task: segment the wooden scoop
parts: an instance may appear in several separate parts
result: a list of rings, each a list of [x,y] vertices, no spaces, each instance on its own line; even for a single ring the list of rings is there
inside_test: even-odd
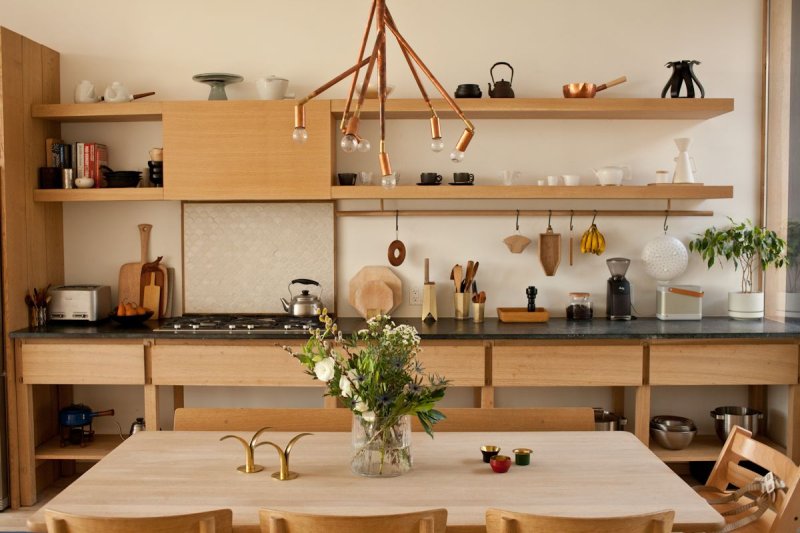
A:
[[[549,224],[546,233],[541,233],[539,239],[539,259],[546,275],[550,277],[554,275],[560,263],[561,253],[561,235],[553,232],[552,228]]]
[[[564,98],[593,98],[597,92],[601,91],[614,86],[618,85],[627,81],[626,75],[603,84],[597,85],[593,83],[573,83],[567,84],[562,87]]]
[[[505,238],[503,241],[511,252],[517,254],[522,253],[525,248],[531,243],[531,240],[519,234],[516,234]]]

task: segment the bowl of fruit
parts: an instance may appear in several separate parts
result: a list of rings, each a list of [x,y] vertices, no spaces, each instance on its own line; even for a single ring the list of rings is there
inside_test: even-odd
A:
[[[110,313],[110,318],[121,325],[132,326],[141,324],[153,316],[154,311],[138,305],[134,303],[120,304]]]

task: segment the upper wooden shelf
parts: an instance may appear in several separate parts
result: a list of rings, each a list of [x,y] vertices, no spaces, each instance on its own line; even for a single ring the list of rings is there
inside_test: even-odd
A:
[[[538,99],[458,99],[457,103],[468,118],[473,119],[675,119],[701,120],[708,119],[734,111],[734,100],[730,98],[720,99],[692,99],[630,98],[620,99],[598,98],[587,99],[579,98],[572,99],[560,98]],[[387,99],[385,114],[387,118],[428,118],[431,113],[421,99],[393,99]],[[442,118],[452,118],[456,116],[444,100],[433,100],[433,107]],[[378,118],[378,104],[376,100],[368,100],[362,109],[362,118]],[[334,116],[341,117],[345,108],[346,100],[331,100],[331,109]]]
[[[38,189],[34,191],[34,202],[75,202],[98,201],[155,201],[164,199],[164,188],[150,187],[146,188],[115,188],[63,189]]]
[[[597,185],[581,186],[513,186],[493,185],[453,186],[443,184],[438,186],[398,186],[392,189],[386,189],[380,186],[333,186],[331,190],[333,199],[610,199],[716,199],[733,197],[733,186],[678,185],[638,186],[601,186]]]
[[[40,104],[32,106],[32,117],[65,122],[122,122],[145,121],[162,121],[162,102],[135,101],[127,103],[64,104]]]

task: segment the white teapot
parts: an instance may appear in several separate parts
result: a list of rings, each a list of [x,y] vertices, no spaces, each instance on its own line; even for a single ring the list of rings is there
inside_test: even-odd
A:
[[[260,78],[256,80],[256,86],[260,99],[265,100],[279,100],[285,97],[289,82],[287,79],[281,78],[272,75],[267,78]]]
[[[607,166],[605,167],[601,167],[593,170],[599,181],[600,185],[621,185],[622,181],[631,179],[630,166]]]
[[[94,103],[99,101],[99,97],[96,96],[94,84],[87,80],[83,80],[75,87],[74,96],[74,103]]]
[[[126,87],[119,82],[115,81],[105,89],[104,96],[104,100],[107,102],[117,103],[124,102],[129,102],[134,99],[132,94],[128,91]]]

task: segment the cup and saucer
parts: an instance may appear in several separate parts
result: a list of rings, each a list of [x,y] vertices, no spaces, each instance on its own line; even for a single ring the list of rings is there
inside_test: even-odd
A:
[[[426,172],[420,174],[420,182],[416,185],[423,186],[437,186],[441,183],[443,178],[440,174],[433,172]]]
[[[474,174],[470,173],[462,172],[457,172],[453,174],[453,181],[449,183],[450,185],[463,186],[470,186],[474,184]]]

